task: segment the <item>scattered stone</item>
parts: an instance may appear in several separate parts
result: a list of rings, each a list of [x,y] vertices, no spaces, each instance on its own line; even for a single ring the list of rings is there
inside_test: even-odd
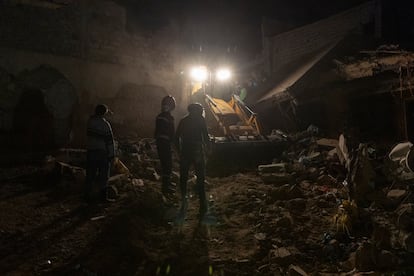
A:
[[[306,190],[310,189],[311,185],[311,183],[307,180],[303,180],[299,183],[301,184],[299,184],[302,189]]]
[[[396,189],[392,189],[394,190],[390,190],[387,194],[387,202],[389,206],[393,207],[397,207],[407,195],[407,191],[406,190]]]
[[[290,265],[288,271],[288,275],[291,276],[308,276],[308,275],[303,269],[296,265]]]
[[[253,236],[257,239],[255,240],[262,241],[266,240],[266,236],[267,237],[265,233],[257,233]]]
[[[354,258],[354,261],[352,262],[356,268],[360,271],[370,271],[374,269],[375,269],[377,262],[376,254],[376,250],[374,246],[370,243],[369,242],[365,242],[359,246],[355,253],[356,254],[351,254],[351,258]]]
[[[305,199],[301,198],[295,198],[288,201],[287,202],[286,206],[290,211],[295,212],[303,212],[306,208],[307,202]]]
[[[414,253],[414,234],[412,233],[407,233],[409,234],[404,234],[402,240],[403,245],[406,250],[411,253]]]
[[[286,171],[286,163],[275,163],[277,164],[259,165],[258,168],[259,173],[285,173]]]
[[[326,208],[330,207],[330,203],[323,197],[321,197],[316,201],[316,205],[320,208]]]
[[[113,186],[118,188],[116,189],[122,189],[122,188],[128,181],[128,175],[124,174],[120,174],[112,176],[108,179],[108,186]]]
[[[391,235],[392,235],[388,225],[381,225],[377,223],[374,223],[373,228],[372,241],[377,248],[391,248]]]
[[[377,258],[377,266],[378,268],[386,270],[395,268],[398,264],[398,259],[392,252],[385,250],[383,250],[379,252]]]
[[[402,204],[396,211],[396,224],[399,229],[402,230],[409,232],[413,230],[414,230],[414,205],[413,203],[409,203],[407,204]]]
[[[119,158],[115,158],[112,164],[112,171],[116,174],[130,174],[130,172],[128,168],[126,166]]]
[[[270,251],[272,261],[273,261],[281,265],[287,265],[293,262],[295,258],[299,253],[299,251],[294,247],[279,247]]]
[[[300,188],[295,185],[293,186],[292,186],[288,184],[280,187],[276,187],[270,191],[270,196],[275,200],[287,200],[297,198],[303,198],[303,193],[300,189]]]
[[[153,179],[154,180],[159,181],[161,177],[159,175],[156,171],[155,168],[151,167],[147,167],[146,170],[146,176]]]
[[[262,180],[265,184],[270,184],[281,185],[286,184],[291,182],[291,175],[287,173],[267,173],[265,174],[261,174],[260,176]]]
[[[171,177],[172,182],[179,183],[180,181],[180,174],[178,172],[174,171],[173,170]]]
[[[317,145],[327,147],[336,148],[338,145],[338,141],[339,140],[335,139],[322,138],[316,141]]]
[[[281,218],[277,219],[276,224],[277,227],[286,228],[291,228],[291,227],[293,224],[293,220],[289,213],[287,212],[285,212]]]
[[[141,179],[137,179],[135,178],[131,180],[132,185],[135,187],[140,187],[138,188],[144,187],[144,181]]]
[[[306,172],[307,172],[307,177],[310,179],[314,180],[318,178],[319,174],[319,170],[317,168],[313,167],[309,167]]]
[[[108,185],[107,190],[107,198],[110,199],[114,199],[118,198],[119,193],[118,192],[118,188],[117,190],[116,186],[112,185]]]
[[[336,179],[329,175],[325,174],[321,175],[317,178],[317,181],[319,185],[328,186],[332,186],[332,185],[336,184]]]

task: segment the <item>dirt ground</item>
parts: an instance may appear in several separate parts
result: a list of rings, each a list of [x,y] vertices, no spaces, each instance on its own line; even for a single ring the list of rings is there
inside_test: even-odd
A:
[[[385,273],[397,275],[411,275],[413,255],[403,250],[387,247],[389,253],[381,253],[377,259],[386,256],[385,265],[379,261],[362,261],[360,246],[373,239],[372,217],[376,216],[386,223],[396,215],[385,210],[370,211],[369,219],[361,212],[359,222],[351,234],[339,233],[333,219],[338,209],[337,186],[320,185],[316,182],[304,180],[290,186],[265,183],[256,171],[238,173],[223,177],[208,177],[207,191],[212,211],[218,220],[217,224],[208,226],[200,225],[197,218],[198,201],[193,190],[190,196],[188,217],[182,229],[170,223],[167,218],[174,209],[166,207],[162,200],[159,181],[141,175],[132,167],[137,164],[125,161],[131,171],[129,178],[142,178],[144,186],[134,187],[129,181],[121,181],[117,201],[105,204],[86,204],[81,197],[82,185],[73,180],[64,180],[45,174],[40,164],[22,165],[0,169],[0,272],[5,275],[302,275],[306,272],[313,275],[381,275]],[[357,257],[350,257],[356,252]]]

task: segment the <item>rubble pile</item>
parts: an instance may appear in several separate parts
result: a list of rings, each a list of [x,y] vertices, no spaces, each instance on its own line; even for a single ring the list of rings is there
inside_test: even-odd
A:
[[[395,163],[389,162],[388,156],[383,155],[373,145],[361,144],[352,147],[343,134],[337,139],[319,138],[309,130],[290,136],[291,146],[271,164],[258,165],[258,175],[268,187],[261,191],[260,200],[253,210],[257,210],[253,222],[255,235],[262,247],[256,254],[263,256],[261,270],[265,273],[277,271],[289,272],[289,266],[302,264],[302,268],[309,272],[331,273],[365,271],[401,271],[402,267],[410,267],[410,263],[413,259],[412,250],[412,227],[414,220],[410,215],[413,199],[410,189],[410,182],[396,172]],[[401,224],[402,217],[409,225]]]
[[[54,247],[43,252],[36,251],[38,239],[33,239],[33,249],[27,249],[26,269],[38,271],[66,272],[75,269],[74,275],[85,275],[79,272],[118,271],[126,275],[150,275],[169,267],[172,275],[202,275],[208,271],[212,275],[342,275],[394,273],[413,274],[411,263],[414,259],[414,203],[411,187],[414,174],[410,169],[412,164],[411,143],[400,144],[393,148],[380,148],[374,144],[357,143],[344,134],[335,139],[321,137],[316,127],[294,134],[282,133],[288,142],[282,154],[275,157],[272,163],[259,165],[256,171],[238,173],[223,177],[207,177],[206,186],[211,212],[219,222],[206,230],[200,229],[197,218],[199,205],[194,177],[189,179],[189,203],[187,220],[178,236],[176,227],[165,220],[171,210],[163,204],[160,188],[160,166],[153,138],[117,140],[117,154],[109,181],[109,197],[117,200],[108,206],[84,207],[80,198],[85,176],[86,151],[82,149],[63,149],[45,158],[42,169],[33,169],[40,183],[50,183],[49,186],[37,186],[44,190],[27,189],[29,176],[18,178],[12,176],[11,169],[2,171],[6,185],[2,186],[4,196],[3,209],[16,211],[4,212],[0,218],[0,233],[26,233],[28,237],[41,235],[31,229],[42,228],[61,216],[74,230],[68,233],[70,241],[66,239],[66,234],[54,242]],[[9,259],[21,259],[9,238],[5,239]],[[173,183],[179,181],[177,156],[174,156]],[[132,257],[120,260],[112,255],[118,251]],[[48,201],[54,194],[49,191],[58,191],[61,199]],[[90,239],[96,237],[109,242],[94,244]],[[55,229],[46,229],[45,237],[52,236]],[[26,194],[16,194],[17,189],[34,192]],[[44,267],[44,258],[52,263]],[[178,194],[174,203],[178,207],[179,198]],[[102,267],[102,258],[107,259]]]

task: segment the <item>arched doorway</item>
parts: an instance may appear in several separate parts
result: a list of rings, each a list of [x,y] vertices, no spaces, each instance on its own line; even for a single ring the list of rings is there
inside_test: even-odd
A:
[[[13,122],[13,131],[15,135],[14,144],[15,147],[25,150],[35,151],[39,151],[52,148],[54,145],[54,138],[53,117],[47,108],[44,101],[44,97],[41,90],[35,89],[24,89],[19,101],[14,111]]]

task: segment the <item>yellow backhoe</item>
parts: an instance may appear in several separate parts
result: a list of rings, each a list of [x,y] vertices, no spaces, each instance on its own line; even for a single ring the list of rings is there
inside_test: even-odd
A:
[[[238,96],[233,94],[230,100],[226,101],[218,98],[214,98],[205,93],[205,98],[206,120],[213,143],[213,152],[209,159],[208,163],[210,167],[214,166],[214,170],[217,172],[223,171],[224,172],[228,171],[230,167],[239,171],[245,168],[251,168],[261,163],[270,162],[280,153],[284,143],[279,137],[268,136],[264,135],[256,113],[251,110]]]

